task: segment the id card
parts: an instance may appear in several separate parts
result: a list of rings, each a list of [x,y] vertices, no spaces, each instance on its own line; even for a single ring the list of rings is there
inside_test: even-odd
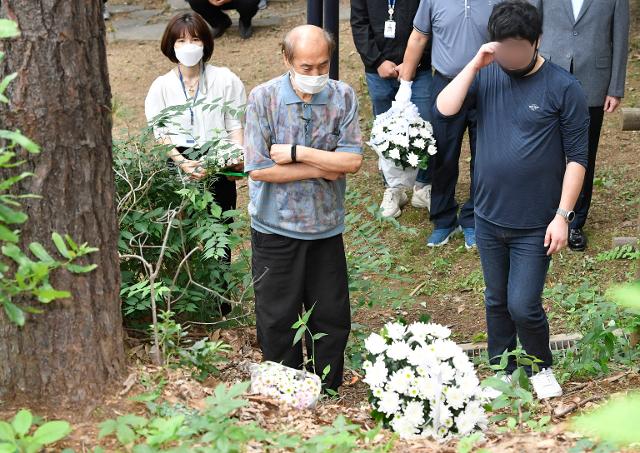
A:
[[[391,39],[395,38],[396,30],[396,22],[393,20],[389,20],[385,22],[384,35],[385,38]]]

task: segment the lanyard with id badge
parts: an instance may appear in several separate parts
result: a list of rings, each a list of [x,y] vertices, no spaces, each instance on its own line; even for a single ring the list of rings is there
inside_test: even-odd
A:
[[[194,113],[193,109],[195,106],[200,90],[200,84],[201,80],[204,75],[204,69],[199,77],[196,92],[189,106],[190,117],[191,131],[193,135],[194,119]],[[187,102],[189,101],[189,99],[183,77],[180,67],[178,67],[179,78],[181,83],[184,95]],[[187,138],[187,144],[191,146],[195,144],[195,140],[192,134],[191,138]]]
[[[388,39],[394,39],[396,34],[396,23],[393,17],[394,12],[395,8],[396,0],[388,0],[388,7],[389,19],[385,23],[384,33],[384,37]]]

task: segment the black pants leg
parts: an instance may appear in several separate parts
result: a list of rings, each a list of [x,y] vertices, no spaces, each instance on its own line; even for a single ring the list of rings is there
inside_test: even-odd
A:
[[[432,169],[432,192],[430,218],[436,228],[440,229],[453,227],[459,224],[464,228],[473,228],[475,224],[473,212],[474,204],[474,191],[473,182],[471,185],[469,198],[462,208],[459,220],[458,216],[458,206],[455,195],[459,172],[459,161],[462,142],[465,130],[469,129],[472,159],[470,172],[473,180],[473,167],[475,155],[476,128],[477,124],[475,110],[464,108],[456,117],[444,119],[433,115],[432,120],[433,132],[437,144],[438,152],[430,158],[430,165]],[[436,72],[433,78],[431,101],[434,103],[440,93],[450,81]]]
[[[247,26],[250,25],[253,18],[258,12],[258,8],[259,0],[233,0],[228,3],[222,6],[222,10],[237,10],[240,17],[240,21]]]
[[[293,344],[295,331],[291,328],[304,308],[308,310],[314,307],[309,322],[309,327],[313,334],[324,333],[324,337],[314,341],[315,372],[320,375],[326,366],[330,364],[330,371],[325,380],[325,387],[335,390],[341,385],[344,362],[344,351],[350,329],[350,309],[344,249],[341,235],[317,241],[305,241],[272,234],[265,234],[252,230],[252,262],[256,311],[256,321],[258,340],[265,360],[275,361],[294,368],[301,368],[304,362],[301,343]],[[307,337],[307,346],[311,349],[311,342]]]
[[[305,311],[314,308],[309,321],[309,327],[313,335],[321,333],[328,334],[314,341],[312,352],[312,343],[309,334],[306,340],[308,357],[315,357],[314,365],[316,374],[322,375],[324,368],[330,366],[329,371],[325,379],[325,388],[336,390],[342,384],[344,364],[344,351],[346,347],[351,325],[349,296],[346,259],[342,235],[310,242],[306,257],[307,261],[304,294]]]
[[[470,162],[469,166],[470,178],[469,197],[462,207],[459,214],[459,223],[464,228],[475,228],[474,199],[475,176],[474,175],[475,160],[477,137],[477,113],[475,109],[469,109],[466,113],[466,127],[469,135],[470,149]]]
[[[213,5],[207,0],[186,0],[189,4],[192,10],[202,16],[209,25],[213,28],[228,27],[231,23],[231,18],[222,10],[227,8],[218,7]]]
[[[587,220],[589,210],[591,205],[595,172],[596,158],[604,115],[604,111],[603,106],[589,108],[590,119],[589,132],[588,155],[588,164],[582,190],[576,203],[575,210],[576,216],[570,227],[576,229],[583,228]]]

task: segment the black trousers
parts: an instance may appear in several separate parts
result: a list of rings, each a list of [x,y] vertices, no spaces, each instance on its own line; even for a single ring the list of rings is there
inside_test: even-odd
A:
[[[231,20],[229,16],[222,11],[226,10],[237,10],[241,21],[246,25],[250,25],[253,17],[257,14],[259,0],[233,0],[219,7],[213,5],[207,0],[186,0],[189,4],[193,11],[201,15],[209,24],[212,28],[225,27],[231,24]]]
[[[346,261],[342,235],[320,240],[300,240],[273,234],[264,234],[252,229],[252,259],[256,312],[257,337],[265,360],[278,362],[290,367],[301,369],[304,364],[301,341],[293,345],[295,330],[291,327],[298,319],[298,315],[313,308],[308,325],[313,335],[324,333],[323,337],[315,340],[313,351],[310,335],[306,335],[307,358],[314,358],[315,372],[321,376],[326,366],[330,364],[330,370],[325,379],[324,388],[335,390],[342,384],[344,364],[344,352],[350,331],[351,321]]]
[[[576,203],[575,210],[576,216],[571,225],[571,229],[576,229],[583,228],[586,222],[591,204],[593,191],[593,185],[595,173],[596,158],[604,115],[604,111],[603,106],[589,108],[590,119],[588,145],[588,164],[582,190]]]
[[[460,225],[464,228],[473,228],[475,224],[474,215],[474,164],[476,147],[477,125],[476,110],[464,106],[460,113],[454,117],[445,119],[432,114],[431,122],[433,127],[433,134],[436,141],[438,152],[430,158],[430,165],[432,173],[432,185],[430,219],[437,229],[451,228]],[[464,134],[467,129],[469,133],[471,154],[470,173],[471,179],[469,197],[460,210],[458,216],[458,204],[455,197],[459,171],[459,161]],[[451,81],[436,71],[433,78],[431,100],[433,106],[441,92]]]

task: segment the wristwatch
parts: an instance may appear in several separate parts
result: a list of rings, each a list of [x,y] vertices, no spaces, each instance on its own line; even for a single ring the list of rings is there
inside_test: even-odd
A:
[[[571,223],[574,220],[575,216],[575,212],[573,211],[568,211],[561,208],[558,208],[556,212],[559,215],[565,219],[567,223]]]

